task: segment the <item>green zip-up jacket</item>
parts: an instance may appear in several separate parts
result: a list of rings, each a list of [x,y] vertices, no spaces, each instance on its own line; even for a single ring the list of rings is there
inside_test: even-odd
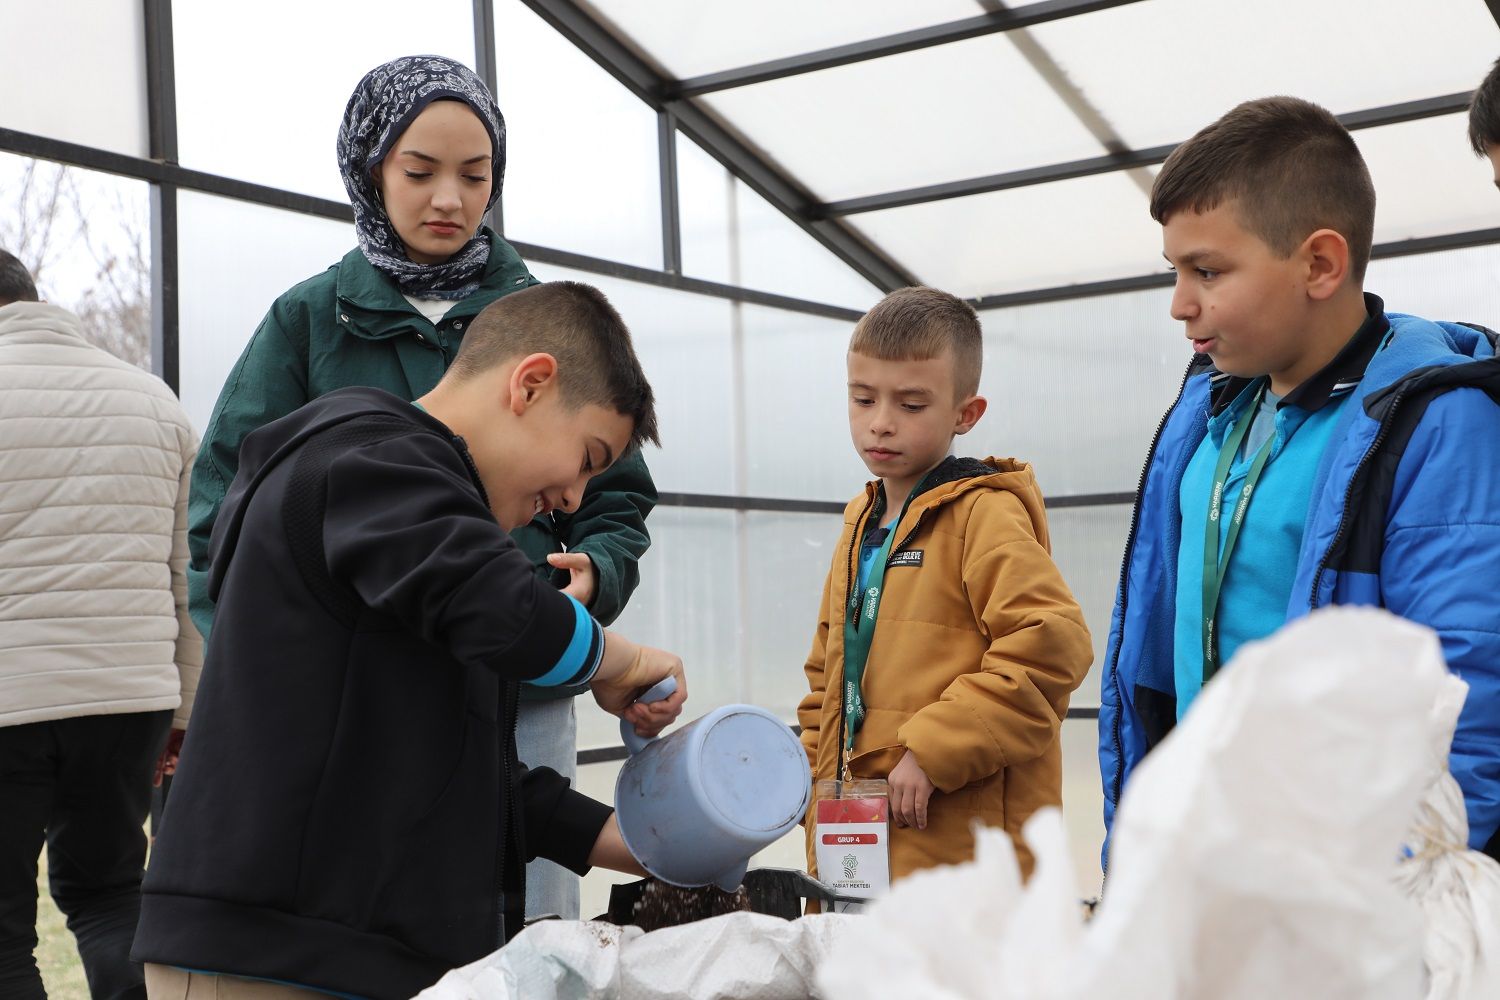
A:
[[[189,598],[192,620],[207,638],[215,609],[207,591],[209,541],[222,501],[237,471],[239,447],[246,434],[332,390],[353,386],[376,387],[410,400],[426,394],[436,385],[455,355],[467,325],[487,305],[506,294],[538,283],[513,248],[487,227],[492,249],[478,292],[455,304],[436,327],[415,310],[391,280],[376,270],[357,247],[324,272],[291,288],[274,302],[229,375],[217,401],[193,468],[189,506]],[[540,572],[562,584],[567,575],[548,566],[545,556],[564,549],[586,553],[595,567],[597,584],[590,612],[605,625],[618,617],[639,581],[638,561],[650,545],[645,519],[657,501],[656,489],[639,449],[632,449],[590,482],[576,513],[536,519],[511,534]],[[573,688],[523,689],[523,697],[568,697],[579,692]]]

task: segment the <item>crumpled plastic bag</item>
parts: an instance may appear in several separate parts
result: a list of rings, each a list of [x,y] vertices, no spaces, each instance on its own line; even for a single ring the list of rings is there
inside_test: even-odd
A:
[[[580,1000],[598,1000],[613,996],[618,982],[619,955],[625,942],[645,936],[638,927],[623,927],[600,921],[548,921],[527,927],[506,946],[477,961],[452,971],[418,995],[419,1000],[546,1000],[563,997]]]
[[[1448,768],[1449,749],[1468,686],[1454,676],[1432,708],[1427,765],[1431,781],[1406,840],[1406,855],[1395,871],[1396,886],[1421,906],[1427,923],[1423,951],[1427,977],[1425,1000],[1463,1000],[1500,997],[1500,862],[1467,847],[1469,829],[1463,794]]]
[[[595,921],[544,921],[527,928],[507,946],[477,962],[451,972],[419,995],[419,1000],[764,1000],[804,1000],[813,993],[813,972],[855,916],[826,913],[790,921],[767,915],[741,912],[648,933]]]
[[[892,1000],[899,998],[1070,1000],[1277,1000],[1315,996],[1321,1000],[1415,1000],[1422,995],[1422,914],[1392,883],[1392,870],[1427,779],[1430,711],[1450,679],[1434,633],[1374,609],[1330,609],[1293,623],[1265,641],[1244,646],[1168,738],[1137,767],[1116,816],[1110,873],[1096,918],[1085,926],[1066,865],[1066,846],[1060,822],[1039,812],[1022,832],[1039,860],[1035,876],[1021,892],[1001,834],[983,830],[975,863],[910,877],[866,912],[869,925],[848,934],[819,972],[818,984],[826,1000]]]

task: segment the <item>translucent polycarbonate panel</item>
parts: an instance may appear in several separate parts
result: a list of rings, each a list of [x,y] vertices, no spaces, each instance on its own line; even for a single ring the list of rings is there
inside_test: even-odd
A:
[[[653,544],[641,563],[641,584],[613,629],[635,641],[667,649],[683,657],[690,692],[689,715],[695,717],[726,703],[752,703],[768,709],[790,722],[807,685],[803,668],[817,619],[823,581],[843,519],[837,514],[801,514],[660,506],[648,519]],[[618,720],[589,703],[578,702],[580,747],[616,746],[620,743]]]
[[[746,405],[745,438],[746,491],[747,495],[845,501],[857,494],[871,477],[852,445],[848,423],[846,354],[852,323],[761,307],[745,306],[743,310],[744,335],[742,364]]]
[[[824,201],[962,179],[1101,154],[1101,146],[1006,38],[992,35],[705,96],[703,100]]]
[[[717,282],[732,283],[741,269],[736,241],[732,234],[738,212],[736,201],[739,184],[733,175],[692,141],[679,133],[676,139],[681,250],[684,274]]]
[[[1045,496],[1127,492],[1135,490],[1154,431],[1177,394],[1192,353],[1180,325],[1169,316],[1170,288],[983,311],[984,363],[981,390],[989,405],[981,421],[960,444],[967,453],[1015,456],[1032,463]]]
[[[182,190],[178,196],[179,230],[178,250],[180,397],[199,434],[204,432],[226,377],[275,299],[293,285],[322,272],[355,245],[352,225]]]
[[[683,658],[689,693],[689,709],[695,716],[720,705],[744,700],[747,690],[740,650],[740,634],[747,624],[742,597],[746,571],[737,537],[739,513],[728,510],[690,508],[659,505],[647,521],[653,544],[640,563],[641,581],[627,607],[611,628],[635,642],[669,650]],[[580,700],[579,704],[579,747],[620,746],[618,719]]]
[[[794,0],[766,0],[753,4],[700,3],[693,0],[654,0],[649,4],[632,0],[593,0],[589,5],[665,69],[678,77],[699,75],[976,16],[982,12],[972,0],[925,0],[918,4],[903,0],[824,0],[811,4]]]
[[[1063,764],[1062,785],[1063,814],[1080,894],[1085,899],[1099,895],[1102,878],[1100,854],[1104,836],[1102,815],[1103,795],[1098,762],[1098,728],[1096,719],[1075,719],[1064,722],[1061,735]]]
[[[865,310],[882,297],[879,290],[743,183],[736,181],[736,230],[739,241],[739,280],[730,283],[808,300]]]
[[[731,304],[726,300],[594,275],[537,263],[532,272],[543,280],[576,280],[602,289],[627,323],[643,368],[653,388],[662,447],[646,446],[645,457],[659,491],[723,494],[733,493],[733,388],[731,342]]]
[[[677,139],[680,222],[682,242],[683,274],[813,301],[865,309],[879,298],[881,292],[820,243],[737,179],[693,141],[679,134]]]
[[[657,116],[617,81],[520,2],[495,3],[498,100],[508,122],[508,159],[503,208],[505,232],[515,239],[660,269],[662,265]]]
[[[287,0],[265,0],[252,8],[216,3],[177,3],[173,8],[178,127],[181,162],[188,167],[342,201],[348,198],[334,156],[340,121],[353,89],[369,69],[401,55],[433,53],[474,65],[473,10],[468,0],[434,0],[418,9],[397,0],[367,0],[355,6]]]
[[[152,334],[150,189],[146,183],[47,161],[0,153],[0,248],[16,257],[30,274],[41,299],[70,310],[78,316],[85,336],[93,343],[144,369],[152,368]]]
[[[1377,193],[1375,243],[1380,243],[1494,227],[1500,220],[1500,199],[1494,186],[1490,161],[1475,157],[1467,141],[1467,114],[1456,114],[1353,133],[1370,169]]]
[[[842,515],[753,511],[745,513],[746,617],[744,656],[751,700],[791,722],[796,722],[795,709],[810,688],[803,668],[812,645],[824,584],[843,525]]]
[[[1074,707],[1098,708],[1100,699],[1099,689],[1102,664],[1125,544],[1132,516],[1132,504],[1111,504],[1101,506],[1049,508],[1047,513],[1054,560],[1082,610],[1093,641],[1094,659],[1087,677],[1071,699]]]
[[[139,157],[149,155],[143,5],[139,3],[28,3],[12,0],[0,6],[0,24],[4,24],[5,56],[0,62],[0,126]]]
[[[1040,25],[1031,33],[1131,147],[1146,147],[1184,140],[1242,100],[1287,93],[1312,100],[1341,113],[1469,90],[1478,84],[1500,49],[1500,32],[1484,4],[1466,0],[1431,0],[1418,4],[1397,0],[1326,0],[1312,5],[1294,0],[1155,0]]]
[[[1387,309],[1434,319],[1475,323],[1500,330],[1500,244],[1453,251],[1371,261],[1366,276],[1365,288],[1383,297]]]
[[[1123,277],[1163,270],[1160,227],[1149,218],[1147,196],[1127,175],[1115,173],[857,215],[850,220],[925,282],[965,297],[1026,290]]]

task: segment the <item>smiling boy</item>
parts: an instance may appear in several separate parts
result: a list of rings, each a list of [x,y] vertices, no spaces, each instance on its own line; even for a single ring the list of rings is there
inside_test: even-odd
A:
[[[1489,331],[1386,312],[1381,299],[1362,290],[1374,224],[1375,194],[1363,158],[1349,133],[1324,109],[1296,98],[1276,97],[1243,103],[1174,151],[1154,183],[1150,213],[1163,227],[1164,255],[1177,273],[1171,316],[1183,323],[1194,352],[1177,402],[1165,417],[1147,459],[1112,622],[1101,689],[1100,752],[1107,827],[1134,766],[1171,728],[1239,647],[1316,608],[1334,604],[1376,605],[1437,630],[1450,667],[1470,684],[1452,749],[1451,767],[1466,796],[1471,846],[1495,853],[1500,816],[1500,622],[1493,596],[1500,566],[1500,363]]]
[[[233,995],[249,979],[270,981],[254,995],[407,997],[502,945],[522,927],[525,863],[540,855],[581,874],[592,864],[644,874],[625,849],[610,809],[577,793],[553,769],[527,769],[514,748],[519,684],[590,684],[598,703],[652,736],[680,712],[684,694],[680,659],[604,631],[577,600],[540,579],[508,533],[543,509],[575,510],[589,479],[633,445],[656,438],[653,397],[619,316],[593,287],[559,281],[500,298],[479,314],[444,379],[414,404],[377,388],[335,390],[250,434],[214,532],[209,589],[218,606],[193,722],[148,872],[133,958],[144,962],[151,996]],[[670,675],[679,681],[678,693],[651,706],[630,704],[641,688]]]
[[[895,827],[890,844],[890,875],[895,880],[919,869],[972,858],[974,820],[1008,831],[1028,873],[1032,859],[1018,836],[1023,823],[1038,807],[1061,804],[1060,730],[1070,696],[1086,674],[1093,652],[1081,612],[1051,558],[1043,500],[1030,466],[1017,460],[957,458],[948,454],[955,436],[969,432],[985,412],[986,400],[978,395],[982,350],[979,320],[968,304],[932,288],[907,288],[889,294],[857,323],[847,356],[849,425],[853,445],[876,480],[847,506],[805,671],[811,688],[797,712],[815,779],[887,778]],[[808,819],[808,864],[816,873],[815,824]]]

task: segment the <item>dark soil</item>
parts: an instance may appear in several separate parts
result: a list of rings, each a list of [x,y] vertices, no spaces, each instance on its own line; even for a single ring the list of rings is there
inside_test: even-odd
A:
[[[647,932],[740,911],[751,910],[749,895],[743,885],[732,893],[712,885],[693,888],[682,888],[651,878],[646,882],[640,897],[633,910],[633,923]]]

